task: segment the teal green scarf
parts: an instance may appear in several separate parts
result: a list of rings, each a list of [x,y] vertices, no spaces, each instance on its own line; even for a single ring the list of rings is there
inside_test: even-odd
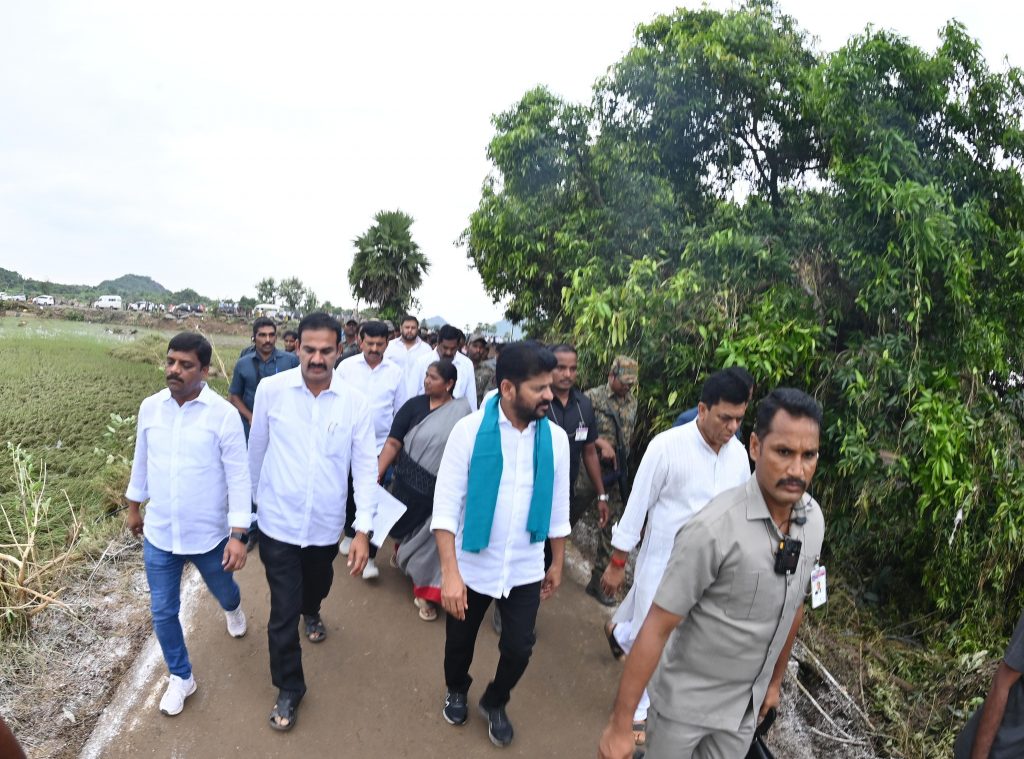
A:
[[[464,551],[477,553],[488,546],[503,466],[498,410],[499,396],[495,395],[485,404],[483,421],[476,436],[469,472],[462,546]],[[536,421],[534,447],[534,485],[526,527],[532,543],[545,541],[550,526],[553,492],[554,465],[551,432],[547,417]]]

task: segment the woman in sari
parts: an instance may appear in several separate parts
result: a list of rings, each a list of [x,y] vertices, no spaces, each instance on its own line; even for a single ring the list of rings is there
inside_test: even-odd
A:
[[[421,620],[431,621],[437,618],[437,607],[440,603],[441,569],[436,545],[430,526],[436,477],[447,440],[456,422],[472,412],[466,399],[453,400],[452,394],[457,378],[457,369],[451,361],[442,360],[429,364],[424,381],[425,394],[410,399],[399,409],[379,458],[380,482],[390,466],[395,465],[392,494],[408,508],[391,530],[390,535],[396,542],[396,565],[412,579],[414,599]]]

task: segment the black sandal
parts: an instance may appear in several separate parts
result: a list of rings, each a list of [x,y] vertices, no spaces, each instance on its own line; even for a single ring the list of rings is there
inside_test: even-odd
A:
[[[614,632],[615,626],[609,622],[604,625],[604,632],[608,642],[613,658],[619,661],[623,661],[627,655],[614,636]]]
[[[327,632],[320,615],[314,616],[305,616],[305,634],[308,640],[312,643],[321,643],[326,637]]]
[[[286,732],[293,728],[297,720],[297,712],[298,700],[291,696],[282,694],[278,697],[277,701],[270,714],[269,719],[271,728],[277,731]]]

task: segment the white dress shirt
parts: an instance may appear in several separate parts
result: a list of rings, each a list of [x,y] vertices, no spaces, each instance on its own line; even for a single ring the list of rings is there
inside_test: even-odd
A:
[[[147,500],[143,532],[148,542],[161,550],[183,555],[203,554],[213,549],[228,536],[230,528],[248,529],[251,521],[249,474],[245,439],[240,416],[232,405],[204,385],[198,397],[179,406],[167,388],[145,399],[139,409],[134,457],[126,499],[141,503]]]
[[[344,525],[348,490],[348,474],[351,466],[357,510],[354,523],[355,531],[370,532],[376,508],[377,464],[372,418],[368,402],[363,394],[347,387],[335,371],[329,387],[315,397],[307,387],[298,367],[264,379],[257,388],[249,441],[249,462],[260,530],[277,540],[302,547],[331,545],[339,540]]]
[[[389,359],[382,360],[374,369],[365,360],[365,356],[361,353],[343,360],[336,370],[336,375],[351,387],[363,393],[369,402],[373,419],[377,454],[379,455],[385,443],[395,415],[406,400],[404,373],[400,367]]]
[[[458,566],[464,582],[476,592],[496,598],[508,596],[513,588],[542,580],[544,575],[544,542],[531,543],[526,526],[533,492],[534,476],[533,452],[536,422],[531,422],[522,433],[507,420],[499,404],[498,412],[503,461],[503,466],[488,546],[477,553],[463,552],[462,547],[469,468],[478,430],[483,420],[484,410],[478,411],[460,420],[453,429],[446,446],[437,476],[431,531],[444,530],[455,534]],[[569,447],[567,435],[558,425],[550,424],[554,465],[554,483],[549,538],[558,538],[570,535],[569,512]]]
[[[411,348],[407,348],[405,343],[401,337],[397,337],[390,341],[385,351],[385,358],[394,361],[403,371],[407,369],[410,363],[414,363],[422,356],[435,350],[428,343],[417,337],[415,342]]]
[[[476,388],[475,369],[470,359],[462,353],[457,352],[452,360],[457,370],[457,378],[453,393],[453,399],[466,398],[472,410],[476,411],[478,407]],[[431,363],[442,359],[435,349],[413,361],[410,362],[406,370],[406,390],[407,398],[411,398],[425,393],[423,382],[427,369]]]

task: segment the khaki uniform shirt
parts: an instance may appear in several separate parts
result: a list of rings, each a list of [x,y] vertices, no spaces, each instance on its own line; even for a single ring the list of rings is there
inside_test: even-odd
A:
[[[606,384],[586,391],[586,396],[591,400],[597,421],[598,433],[616,447],[621,446],[628,448],[632,446],[636,424],[637,410],[637,399],[632,392],[621,398],[613,392],[609,385]],[[622,436],[621,440],[617,439],[615,418],[619,422]]]
[[[797,572],[791,576],[774,573],[774,557],[781,535],[773,523],[754,474],[746,484],[726,491],[712,500],[677,535],[669,564],[653,602],[664,610],[685,617],[669,639],[649,687],[652,704],[659,714],[672,720],[718,730],[737,731],[749,703],[758,714],[777,661],[797,613],[808,590],[811,571],[820,556],[825,524],[820,506],[807,494],[803,495],[805,525],[791,524],[789,537],[803,541]]]

